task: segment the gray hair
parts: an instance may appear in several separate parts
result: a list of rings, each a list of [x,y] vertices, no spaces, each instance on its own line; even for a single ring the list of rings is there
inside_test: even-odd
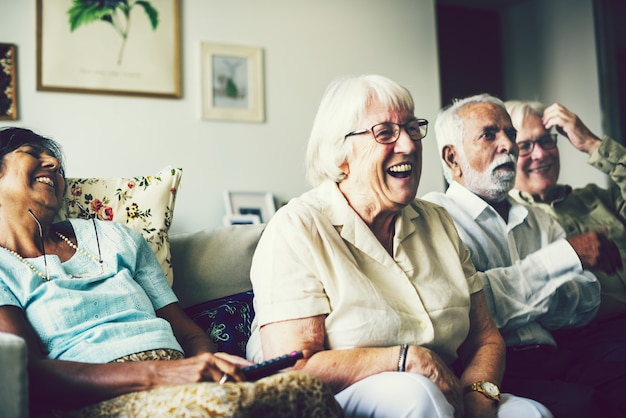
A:
[[[530,115],[534,115],[541,118],[546,108],[546,105],[537,101],[529,101],[511,100],[505,102],[505,106],[510,116],[512,124],[517,129],[521,128],[524,118]]]
[[[409,91],[394,81],[379,75],[364,75],[352,77],[344,77],[336,79],[329,84],[321,100],[313,125],[308,144],[306,155],[306,174],[308,180],[314,187],[329,179],[339,183],[345,178],[345,174],[340,168],[350,157],[350,148],[344,136],[351,131],[367,128],[356,124],[365,117],[371,106],[379,105],[394,111],[407,111],[414,114],[414,101]]]
[[[4,166],[4,159],[6,155],[25,145],[29,145],[47,150],[50,154],[58,160],[61,174],[65,177],[63,152],[60,144],[54,140],[38,134],[28,129],[16,127],[5,127],[0,129],[0,173],[3,174]]]
[[[452,104],[442,109],[438,114],[435,123],[434,129],[444,176],[449,183],[453,181],[452,172],[444,160],[442,152],[444,147],[448,145],[454,146],[458,151],[464,155],[464,151],[462,142],[464,133],[464,126],[459,114],[460,109],[468,105],[482,103],[491,103],[501,108],[506,111],[504,103],[497,97],[487,94],[480,94],[464,98],[453,100]]]

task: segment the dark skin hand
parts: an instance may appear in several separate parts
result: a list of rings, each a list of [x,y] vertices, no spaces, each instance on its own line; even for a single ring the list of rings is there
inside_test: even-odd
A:
[[[593,231],[568,237],[567,240],[578,255],[582,263],[584,269],[600,269],[612,275],[623,268],[621,256],[617,246],[614,241],[608,238],[605,231]]]

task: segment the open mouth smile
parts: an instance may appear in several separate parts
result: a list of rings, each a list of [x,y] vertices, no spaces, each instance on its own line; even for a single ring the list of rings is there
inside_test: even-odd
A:
[[[395,165],[391,167],[386,172],[393,177],[398,178],[406,178],[410,176],[412,172],[413,168],[413,163],[403,163],[401,164]]]
[[[54,188],[55,184],[53,180],[49,177],[45,176],[43,176],[35,178],[35,182],[40,183],[46,184],[53,188]]]

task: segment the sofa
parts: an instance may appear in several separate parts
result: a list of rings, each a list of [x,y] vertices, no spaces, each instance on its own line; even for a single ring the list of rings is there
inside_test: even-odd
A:
[[[263,224],[221,226],[194,232],[170,233],[169,229],[173,215],[175,200],[182,174],[182,169],[166,167],[154,175],[120,178],[68,178],[64,205],[59,209],[58,220],[75,217],[84,218],[96,217],[101,220],[121,222],[144,236],[157,258],[182,307],[195,322],[203,328],[216,344],[219,351],[245,356],[245,345],[250,333],[250,327],[254,314],[249,273],[253,253],[264,228]],[[26,418],[28,414],[27,352],[24,340],[14,335],[0,332],[0,418]]]
[[[253,254],[264,227],[263,223],[217,227],[212,229],[190,233],[172,234],[170,238],[172,265],[175,277],[173,287],[181,305],[191,319],[204,329],[217,346],[218,350],[245,357],[245,350],[254,313],[252,302],[253,296],[249,273]]]

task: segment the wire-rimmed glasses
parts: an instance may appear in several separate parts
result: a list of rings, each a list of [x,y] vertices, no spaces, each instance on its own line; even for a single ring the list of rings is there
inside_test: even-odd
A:
[[[369,129],[364,129],[350,132],[343,137],[346,138],[371,132],[376,142],[383,144],[391,144],[396,142],[399,137],[401,128],[404,128],[408,135],[414,142],[422,139],[427,135],[428,120],[424,119],[412,119],[404,124],[399,124],[392,122],[384,122],[376,124]]]
[[[77,202],[75,202],[81,211],[81,212],[86,213],[91,220],[94,228],[95,236],[98,252],[98,257],[96,257],[84,250],[80,248],[59,232],[56,234],[61,238],[71,247],[76,250],[77,253],[81,253],[96,262],[99,266],[99,273],[79,274],[72,274],[71,277],[76,278],[89,278],[104,274],[104,266],[101,251],[99,240],[98,232],[95,221],[95,215],[90,215],[88,211],[81,205]],[[32,210],[28,208],[28,212],[38,226],[41,243],[41,250],[43,257],[45,271],[45,275],[41,277],[48,281],[51,280],[50,279],[43,236],[42,226],[39,220]]]
[[[528,155],[532,153],[536,143],[544,150],[548,150],[553,149],[557,146],[557,133],[551,133],[542,136],[535,140],[520,141],[517,144],[519,148],[519,157]]]

